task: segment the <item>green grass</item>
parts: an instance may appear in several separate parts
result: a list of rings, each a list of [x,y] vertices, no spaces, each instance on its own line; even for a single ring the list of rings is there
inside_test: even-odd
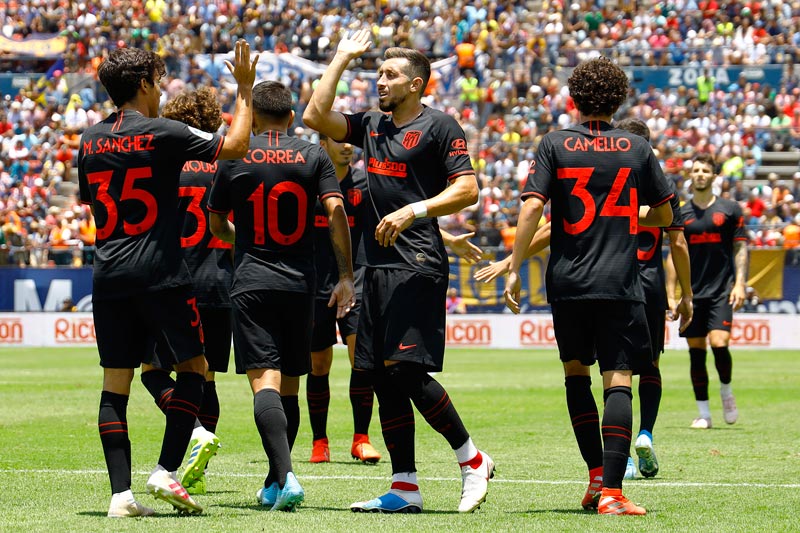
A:
[[[157,508],[157,517],[115,521],[105,518],[110,492],[96,425],[101,373],[94,349],[58,349],[1,349],[0,359],[0,531],[242,531],[590,531],[797,531],[796,511],[800,500],[800,427],[797,417],[800,365],[797,352],[734,351],[734,386],[741,416],[737,425],[725,426],[712,368],[712,411],[715,428],[706,432],[687,429],[696,412],[688,376],[688,353],[668,352],[662,359],[664,398],[655,433],[661,471],[655,479],[625,482],[626,495],[648,507],[647,517],[601,517],[579,510],[587,478],[566,413],[561,365],[552,351],[449,350],[442,380],[478,446],[492,455],[498,468],[486,503],[474,515],[457,514],[461,477],[447,443],[417,415],[417,459],[425,513],[399,516],[350,513],[348,504],[385,492],[391,472],[388,460],[371,467],[349,460],[352,421],[347,397],[348,373],[345,353],[337,351],[331,382],[333,394],[329,424],[332,464],[307,464],[311,439],[301,393],[302,425],[293,457],[295,471],[306,492],[306,502],[297,513],[269,513],[256,505],[254,495],[268,468],[253,421],[251,393],[243,375],[219,375],[218,386],[222,411],[218,432],[224,446],[212,461],[207,479],[211,492],[197,499],[207,510],[200,517],[178,517],[164,502],[157,502],[143,492],[147,474],[158,458],[164,419],[137,378],[128,412],[133,450],[133,489],[142,502]],[[372,426],[373,443],[384,453],[376,411]]]

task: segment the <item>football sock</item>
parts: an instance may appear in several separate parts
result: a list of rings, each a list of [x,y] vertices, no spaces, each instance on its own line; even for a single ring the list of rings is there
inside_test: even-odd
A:
[[[469,435],[456,409],[442,385],[427,373],[421,365],[410,363],[400,363],[392,367],[389,373],[395,386],[400,387],[409,392],[409,396],[417,409],[431,427],[443,436],[454,450],[460,447],[469,439]]]
[[[721,384],[730,384],[732,379],[732,358],[728,346],[724,346],[722,347],[711,347],[714,356],[715,364]]]
[[[290,451],[293,447],[299,430],[300,420],[300,412],[298,396],[296,395],[289,395],[285,396],[281,396],[281,401],[287,421],[287,438]]]
[[[330,401],[329,374],[319,376],[309,373],[307,379],[307,399],[309,414],[309,419],[313,437],[314,440],[322,439],[327,437],[326,430],[327,420]]]
[[[468,465],[477,468],[482,462],[482,457],[473,442],[471,438],[468,438],[466,442],[454,450],[457,460],[462,467]]]
[[[254,419],[262,441],[262,445],[269,459],[270,467],[270,475],[267,480],[273,476],[281,488],[285,485],[287,473],[293,470],[287,435],[287,419],[285,415],[279,393],[273,389],[263,389],[254,395]]]
[[[166,410],[166,424],[160,457],[158,463],[170,472],[176,471],[180,465],[186,452],[202,401],[205,376],[192,372],[178,372],[176,378],[176,386]]]
[[[709,379],[706,367],[706,350],[697,348],[689,348],[690,358],[690,373],[696,401],[706,401],[709,399],[708,394],[708,387]]]
[[[724,398],[728,398],[733,395],[732,394],[732,387],[730,383],[724,384],[726,383],[722,383],[720,386],[720,392],[722,397]]]
[[[127,426],[127,407],[129,396],[117,394],[107,391],[102,391],[99,407],[98,422],[98,428],[111,485],[112,494],[120,493],[130,489],[131,485],[131,446]]]
[[[165,413],[172,396],[176,383],[169,373],[163,370],[158,369],[142,372],[140,377],[143,384],[153,398],[156,404],[161,411]]]
[[[350,374],[349,395],[353,413],[354,430],[354,434],[368,434],[369,427],[371,420],[373,410],[374,392],[372,371],[352,369]]]
[[[603,445],[603,488],[621,489],[624,475],[629,455],[631,441],[632,415],[632,395],[630,387],[618,386],[607,389],[604,393],[605,405],[602,423]]]
[[[700,418],[704,418],[709,419],[711,418],[710,405],[708,400],[704,400],[700,401],[696,401]]]
[[[211,433],[215,433],[220,413],[220,407],[216,389],[216,385],[215,381],[206,381],[204,386],[202,402],[198,418],[203,427]]]
[[[415,422],[412,404],[404,388],[399,388],[392,383],[387,376],[387,369],[380,369],[375,374],[375,391],[379,406],[379,415],[384,442],[391,458],[393,473],[404,472],[415,472],[415,449],[414,445],[415,431]]]
[[[598,411],[594,397],[591,390],[591,376],[567,376],[565,380],[567,406],[576,440],[581,454],[589,470],[603,466],[603,452]]]
[[[391,489],[395,490],[410,491],[419,491],[416,472],[398,472],[392,474],[392,480]]]
[[[658,413],[662,394],[662,385],[661,376],[659,368],[651,364],[641,371],[638,391],[640,404],[640,431],[647,431],[652,434]]]

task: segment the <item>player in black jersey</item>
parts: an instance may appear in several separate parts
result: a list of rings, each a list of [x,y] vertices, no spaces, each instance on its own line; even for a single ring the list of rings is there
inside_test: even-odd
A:
[[[295,407],[300,376],[310,371],[310,344],[315,286],[315,272],[313,252],[314,205],[318,197],[325,207],[339,278],[328,303],[337,308],[336,318],[344,317],[354,304],[354,292],[350,236],[338,180],[330,159],[321,147],[285,134],[294,119],[291,92],[279,82],[260,82],[253,90],[253,137],[247,155],[241,160],[220,165],[208,204],[212,232],[224,241],[234,244],[235,266],[231,291],[236,368],[237,373],[247,374],[254,397],[254,417],[271,467],[258,496],[259,502],[273,510],[293,510],[304,498],[304,492],[293,473],[290,452],[299,421],[288,421],[281,396],[293,396]],[[236,226],[227,217],[232,210]]]
[[[246,154],[252,112],[250,105],[257,57],[251,62],[248,44],[243,39],[236,43],[234,64],[226,63],[238,84],[235,115],[228,137],[202,132],[175,121],[158,118],[161,78],[165,73],[164,63],[155,53],[133,48],[115,49],[98,69],[98,76],[118,109],[105,120],[87,129],[82,136],[78,164],[81,202],[90,203],[97,222],[97,249],[93,277],[93,314],[101,365],[105,369],[98,424],[113,493],[108,515],[116,517],[149,515],[153,511],[138,504],[131,493],[131,460],[126,411],[134,372],[156,340],[170,347],[177,374],[175,390],[166,410],[166,425],[159,462],[147,481],[147,490],[185,513],[203,512],[174,477],[188,444],[202,398],[205,368],[200,319],[191,290],[191,279],[181,251],[178,215],[178,180],[184,162],[190,160],[212,161],[240,157]]]
[[[647,226],[668,226],[673,216],[668,202],[672,195],[650,145],[640,137],[612,127],[609,120],[627,96],[628,82],[625,73],[607,58],[598,58],[578,65],[568,80],[570,93],[581,116],[581,125],[546,134],[540,143],[521,199],[526,200],[522,207],[505,295],[509,308],[518,313],[520,285],[519,270],[538,225],[545,202],[551,200],[551,255],[546,274],[547,295],[552,308],[555,333],[566,375],[567,403],[581,452],[590,470],[590,486],[582,503],[585,508],[597,507],[600,514],[645,514],[645,510],[623,497],[621,487],[631,441],[632,413],[631,370],[651,358],[641,282],[636,259],[640,204],[651,206],[643,218]],[[602,428],[602,444],[599,439],[597,407],[591,394],[590,367],[597,358],[603,378],[605,405]]]
[[[710,343],[719,377],[724,421],[729,424],[734,424],[739,416],[731,386],[732,374],[732,358],[729,350],[730,334],[734,311],[739,309],[745,301],[748,260],[747,242],[742,211],[738,203],[713,195],[712,185],[715,175],[715,164],[713,156],[702,154],[694,159],[690,173],[693,196],[682,208],[692,268],[691,275],[695,312],[693,322],[680,335],[687,338],[690,356],[690,373],[699,415],[690,426],[696,429],[709,429],[711,424],[708,390],[709,377],[706,365],[706,337]],[[673,272],[668,272],[668,294],[671,298],[675,293],[675,277]]]
[[[193,289],[202,324],[205,355],[208,366],[200,410],[192,433],[188,463],[181,478],[181,483],[189,494],[206,494],[204,469],[221,444],[215,433],[220,411],[219,402],[216,391],[215,372],[227,372],[232,339],[229,290],[231,282],[231,245],[213,236],[208,226],[207,199],[218,164],[187,160],[180,175],[179,202],[180,218],[184,219],[181,241],[184,257],[192,277]],[[221,109],[215,93],[210,88],[202,88],[195,91],[181,93],[166,103],[162,111],[163,117],[179,121],[204,132],[217,132],[222,123]],[[170,375],[171,366],[162,364],[157,355],[151,364],[142,363],[141,380],[161,410],[165,410],[175,388],[175,382]],[[163,347],[157,347],[156,353],[163,352]]]
[[[371,45],[370,30],[364,29],[341,41],[304,113],[303,122],[333,139],[363,147],[367,171],[368,196],[364,230],[364,241],[367,265],[355,352],[355,367],[375,371],[375,388],[384,439],[392,459],[392,490],[376,499],[352,504],[353,511],[420,512],[423,507],[416,476],[413,403],[429,424],[444,436],[454,450],[462,471],[462,493],[459,512],[471,512],[484,502],[495,463],[475,447],[445,389],[427,373],[441,370],[444,356],[445,297],[448,284],[447,256],[435,217],[453,213],[477,201],[478,189],[463,130],[452,117],[422,105],[420,99],[430,76],[430,62],[421,52],[399,48],[388,48],[378,72],[379,112],[344,114],[332,111],[335,87],[350,61],[362,55]]]

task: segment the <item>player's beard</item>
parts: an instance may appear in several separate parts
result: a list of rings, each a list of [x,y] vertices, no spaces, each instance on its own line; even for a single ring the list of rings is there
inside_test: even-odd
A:
[[[401,102],[402,104],[402,99],[396,97],[392,97],[391,95],[386,98],[388,99],[383,102],[379,101],[379,109],[384,112],[392,112],[398,107]]]
[[[707,191],[711,184],[710,180],[706,180],[704,184],[702,186],[697,183],[693,183],[693,187],[695,191],[702,192]]]

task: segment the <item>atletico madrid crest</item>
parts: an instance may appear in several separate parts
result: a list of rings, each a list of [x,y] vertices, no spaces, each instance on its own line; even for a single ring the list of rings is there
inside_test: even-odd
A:
[[[418,130],[412,130],[407,132],[406,132],[402,142],[403,147],[409,150],[417,146],[421,138],[422,132]]]

